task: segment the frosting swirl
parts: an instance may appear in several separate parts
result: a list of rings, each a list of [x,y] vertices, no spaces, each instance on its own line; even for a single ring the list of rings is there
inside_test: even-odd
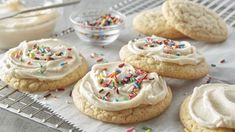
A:
[[[156,104],[162,100],[166,97],[169,91],[165,81],[155,73],[147,73],[139,69],[134,69],[131,65],[120,62],[112,62],[114,63],[98,64],[94,65],[91,70],[82,80],[80,87],[80,94],[87,99],[90,103],[99,108],[110,111],[118,111],[139,106],[143,104],[148,104],[152,105]]]
[[[57,39],[41,39],[43,40],[31,41],[27,42],[25,41],[21,43],[18,47],[11,49],[7,52],[5,54],[1,62],[0,69],[1,77],[3,77],[7,74],[11,74],[20,78],[35,78],[41,80],[55,80],[63,78],[74,70],[80,65],[81,61],[81,56],[76,53],[75,48],[71,48],[64,42]]]
[[[189,43],[190,42],[182,41],[180,42],[162,38],[154,36],[150,37],[139,39],[129,41],[128,45],[128,49],[133,53],[136,54],[140,54],[152,57],[156,60],[173,63],[181,65],[190,64],[195,65],[199,63],[204,60],[204,57],[198,52],[197,52],[196,48]]]
[[[188,106],[190,115],[191,115],[192,119],[202,126],[209,128],[217,128],[221,127],[230,128],[235,128],[235,113],[234,115],[235,109],[235,85],[221,84],[208,84],[197,87],[194,90]]]

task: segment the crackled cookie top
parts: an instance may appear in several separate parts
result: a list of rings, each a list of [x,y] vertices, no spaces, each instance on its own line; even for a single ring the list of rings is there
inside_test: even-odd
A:
[[[136,69],[130,65],[122,62],[112,62],[114,63],[97,64],[93,66],[91,71],[83,78],[80,87],[80,91],[81,95],[87,99],[91,104],[99,108],[110,111],[117,111],[137,107],[144,104],[148,104],[152,105],[156,104],[165,98],[168,92],[168,88],[165,81],[155,73],[147,73],[140,69]]]
[[[229,128],[235,128],[235,85],[221,84],[206,84],[195,88],[192,96],[190,100],[188,108],[189,108],[189,112],[193,120],[195,121],[202,126],[209,128],[216,128],[220,127]]]
[[[201,4],[192,1],[186,0],[166,0],[162,6],[163,15],[167,20],[168,24],[174,27],[174,28],[182,33],[187,36],[196,40],[199,40],[209,42],[220,42],[225,40],[228,36],[228,29],[226,24],[223,20],[218,14]]]
[[[147,35],[156,35],[162,37],[175,39],[173,38],[182,38],[186,36],[184,35],[168,24],[167,21],[163,15],[161,10],[157,9],[148,9],[150,10],[145,10],[136,15],[133,20],[133,25],[134,29],[138,31]]]
[[[183,41],[176,41],[168,39],[161,38],[159,37],[153,36],[151,37],[147,37],[139,39],[131,40],[128,44],[128,48],[132,53],[142,55],[153,57],[156,60],[160,61],[173,63],[181,65],[190,64],[195,65],[203,61],[204,59],[204,57],[197,51],[195,47],[190,44],[189,42]]]
[[[11,49],[6,53],[1,61],[0,69],[1,77],[3,77],[7,74],[11,74],[19,78],[33,78],[41,80],[55,80],[60,79],[64,77],[75,70],[81,63],[81,59],[80,55],[76,53],[75,48],[69,46],[64,42],[57,39],[41,39],[43,40],[31,41],[27,42],[25,41],[21,43],[18,47]]]

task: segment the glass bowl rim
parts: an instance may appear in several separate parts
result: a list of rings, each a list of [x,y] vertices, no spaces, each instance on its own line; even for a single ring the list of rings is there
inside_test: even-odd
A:
[[[102,29],[106,30],[104,29],[109,29],[116,28],[123,25],[125,23],[126,17],[125,15],[118,11],[111,9],[101,9],[97,8],[99,9],[90,9],[85,11],[79,12],[75,12],[71,14],[69,18],[71,22],[75,25],[86,28],[91,28]],[[103,11],[108,12],[106,13],[112,12],[118,15],[122,21],[118,24],[108,26],[104,26],[102,27],[96,26],[84,25],[76,21],[74,17],[77,16],[79,16],[80,19],[82,17],[80,16],[79,15],[85,12],[94,12],[96,11]]]

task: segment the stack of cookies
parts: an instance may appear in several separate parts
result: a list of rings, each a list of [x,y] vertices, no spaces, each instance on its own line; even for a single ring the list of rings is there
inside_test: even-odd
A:
[[[215,43],[216,42],[220,42],[225,41],[228,35],[228,32],[226,24],[216,13],[209,9],[203,6],[193,2],[184,0],[167,0],[163,5],[161,10],[153,9],[144,11],[139,14],[134,18],[133,23],[134,29],[146,35],[155,35],[161,37],[173,39],[177,39],[184,38],[188,37],[196,40]]]

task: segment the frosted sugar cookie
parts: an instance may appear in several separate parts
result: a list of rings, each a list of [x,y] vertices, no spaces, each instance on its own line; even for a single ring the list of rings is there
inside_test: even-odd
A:
[[[4,56],[1,60],[0,69],[0,76],[2,80],[12,87],[21,91],[26,91],[30,92],[52,90],[65,87],[73,83],[78,80],[84,75],[85,75],[88,69],[88,65],[86,61],[82,55],[76,52],[76,48],[70,47],[64,42],[60,40],[56,39],[43,39],[41,40],[30,41],[28,42],[24,41],[18,46],[7,51]]]
[[[193,94],[185,99],[181,106],[180,113],[180,115],[181,121],[186,129],[190,132],[196,132],[194,131],[203,132],[234,132],[235,130],[235,113],[234,115],[235,107],[235,85],[221,84],[205,84],[207,85],[202,85],[194,89]]]
[[[146,10],[138,14],[133,20],[133,25],[134,29],[144,34],[149,36],[154,35],[161,37],[175,39],[183,38],[187,37],[178,31],[173,27],[168,24],[167,21],[162,14],[161,10],[155,9],[149,9],[151,10]]]
[[[157,72],[159,75],[169,77],[181,79],[196,79],[200,78],[204,76],[208,73],[208,66],[202,54],[197,51],[197,49],[188,42],[184,41],[176,41],[162,38],[154,36],[150,37],[147,37],[139,39],[132,40],[126,45],[122,47],[119,54],[121,59],[122,60],[136,67],[144,70],[148,72]]]
[[[106,122],[121,124],[133,123],[138,122],[144,121],[155,117],[159,115],[166,110],[166,108],[170,105],[172,98],[172,94],[170,88],[167,86],[165,81],[155,73],[148,73],[140,69],[136,69],[130,65],[122,62],[113,62],[111,63],[97,64],[93,66],[91,71],[85,75],[83,79],[78,82],[75,86],[72,95],[73,99],[76,106],[81,112],[93,118]]]
[[[162,9],[164,17],[167,19],[168,24],[174,27],[174,28],[190,38],[197,40],[209,42],[220,42],[226,40],[226,39],[228,35],[228,31],[226,23],[217,14],[211,10],[207,8],[202,5],[186,0],[167,0],[163,5]]]

